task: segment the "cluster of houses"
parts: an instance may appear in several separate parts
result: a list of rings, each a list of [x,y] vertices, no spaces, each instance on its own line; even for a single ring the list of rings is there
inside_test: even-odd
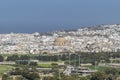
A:
[[[24,33],[16,33],[4,34],[0,34],[0,53],[3,54],[10,54],[14,53],[19,54],[30,54],[28,53],[35,54],[39,54],[44,52],[51,53],[68,52],[68,51],[73,52],[77,51],[86,52],[119,52],[120,50],[120,25],[116,24],[114,25],[102,25],[94,27],[81,28],[76,30],[63,31],[59,31],[46,33],[42,33],[42,34],[37,32],[32,34]]]

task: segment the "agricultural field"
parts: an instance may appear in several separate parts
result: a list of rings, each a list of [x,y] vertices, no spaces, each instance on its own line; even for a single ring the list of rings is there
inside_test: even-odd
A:
[[[65,62],[62,61],[52,61],[48,62],[38,62],[38,66],[40,67],[49,68],[53,66],[51,65],[52,63],[61,64]]]
[[[94,67],[96,66],[89,66],[89,68],[94,70],[97,69],[95,70],[102,71],[104,70],[109,67],[99,66]]]
[[[10,70],[14,68],[13,66],[7,65],[0,65],[0,78],[1,76],[4,72],[5,72]]]
[[[95,67],[95,66],[88,66],[90,69],[93,69],[93,70],[104,71],[106,69],[110,68],[110,67],[106,67],[106,66],[97,66]],[[117,69],[117,71],[120,71],[120,68],[114,68]],[[112,67],[111,67],[112,68]]]
[[[53,66],[50,64],[38,64],[38,67],[49,68]]]

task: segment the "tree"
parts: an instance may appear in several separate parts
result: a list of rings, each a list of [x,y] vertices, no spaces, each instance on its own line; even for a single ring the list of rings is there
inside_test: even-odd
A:
[[[32,80],[39,80],[40,78],[39,73],[35,72],[30,73],[29,71],[28,76],[26,76],[27,79]]]
[[[37,66],[39,64],[36,62],[30,62],[30,64],[28,65],[33,66]]]
[[[116,76],[120,74],[119,73],[117,69],[115,68],[107,68],[103,71],[107,74],[107,80],[115,80]]]
[[[19,60],[19,56],[17,55],[11,55],[13,56],[8,56],[7,59],[7,61],[14,61]]]
[[[17,77],[13,80],[28,80],[22,76],[15,76]]]
[[[58,70],[59,67],[57,63],[53,63],[51,64],[52,66],[52,70],[54,71]]]
[[[0,56],[0,62],[3,62],[4,60],[4,58],[1,54]]]
[[[20,58],[20,60],[30,60],[30,56],[26,55],[21,55]]]
[[[90,80],[105,80],[106,78],[106,74],[103,72],[95,72],[97,73],[93,73],[91,76]]]
[[[47,76],[49,77],[44,77],[43,80],[58,80],[54,77],[51,77]]]
[[[2,76],[2,80],[8,80],[6,79],[10,76],[7,74],[3,74]]]
[[[81,77],[80,80],[88,80],[87,77]]]
[[[17,59],[16,64],[23,65],[28,65],[28,60],[18,60]]]
[[[76,80],[76,78],[71,76],[64,76],[64,78],[63,76],[61,80]]]
[[[106,74],[109,74],[114,75],[118,74],[118,72],[116,68],[107,68],[104,70]]]

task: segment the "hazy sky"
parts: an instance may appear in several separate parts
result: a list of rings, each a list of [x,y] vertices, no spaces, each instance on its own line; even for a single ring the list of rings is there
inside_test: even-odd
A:
[[[79,28],[85,26],[97,25],[104,24],[119,24],[120,22],[120,0],[0,0],[0,33],[19,32],[43,32],[66,29],[74,29]]]

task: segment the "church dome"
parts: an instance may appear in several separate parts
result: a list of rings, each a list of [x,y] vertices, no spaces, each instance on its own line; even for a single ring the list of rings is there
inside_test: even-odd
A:
[[[65,42],[67,40],[64,38],[60,37],[56,39],[55,42]]]

